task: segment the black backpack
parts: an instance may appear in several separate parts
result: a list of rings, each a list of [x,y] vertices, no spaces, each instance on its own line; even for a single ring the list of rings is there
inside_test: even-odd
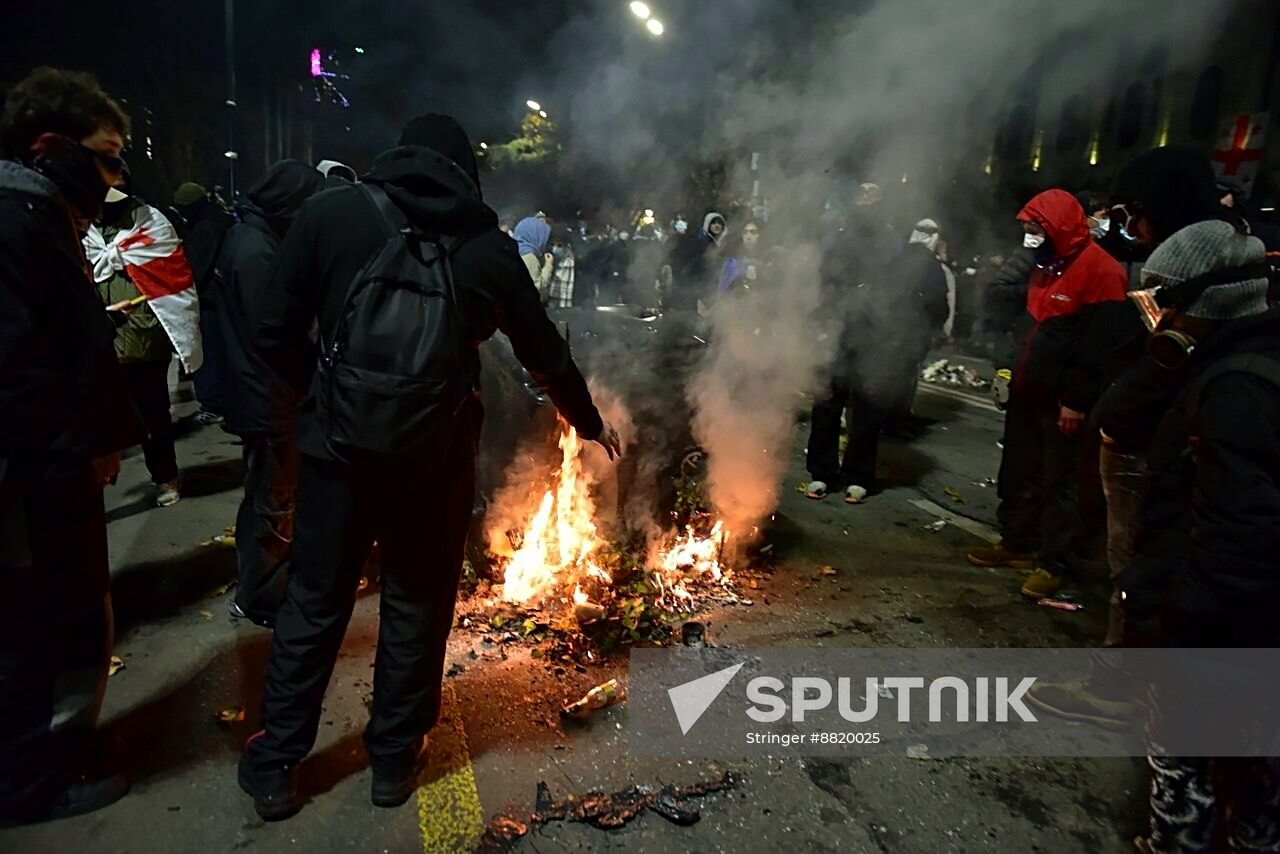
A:
[[[388,241],[357,274],[345,297],[331,340],[321,340],[319,363],[313,386],[317,416],[330,448],[342,458],[348,450],[380,455],[421,457],[431,455],[452,418],[477,394],[479,362],[456,303],[450,256],[461,240],[426,234],[414,227],[379,185],[361,184],[387,224]]]

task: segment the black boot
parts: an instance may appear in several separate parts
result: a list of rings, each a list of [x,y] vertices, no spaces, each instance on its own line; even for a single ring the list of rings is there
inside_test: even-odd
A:
[[[291,765],[280,766],[267,771],[255,770],[246,751],[240,759],[238,770],[238,782],[243,791],[253,797],[255,811],[266,821],[276,821],[286,819],[298,813],[302,808],[302,800],[298,792],[296,782],[296,768]]]
[[[427,757],[427,741],[424,737],[421,745],[393,761],[372,763],[372,774],[371,801],[376,807],[393,808],[401,806],[411,797],[418,787],[418,780],[426,765]]]
[[[10,827],[25,824],[31,824],[86,814],[106,807],[121,799],[129,790],[129,783],[124,777],[116,775],[91,779],[81,778],[71,783],[54,797],[53,801],[39,808],[19,810],[11,814],[0,812],[0,827]]]

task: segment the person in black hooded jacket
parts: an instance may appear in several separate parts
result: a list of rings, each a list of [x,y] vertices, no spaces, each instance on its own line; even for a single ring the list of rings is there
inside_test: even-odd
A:
[[[287,818],[301,808],[293,771],[314,744],[324,695],[354,604],[361,567],[376,538],[381,554],[382,604],[372,713],[364,736],[373,771],[372,801],[380,807],[399,806],[412,795],[424,752],[424,738],[439,714],[444,659],[474,491],[474,465],[482,412],[474,396],[458,409],[430,459],[388,457],[354,459],[326,441],[326,423],[309,396],[297,413],[301,460],[288,590],[277,620],[264,689],[263,730],[250,739],[240,764],[239,781],[265,819]],[[602,444],[612,456],[620,449],[616,432],[602,420],[567,345],[547,316],[514,241],[498,229],[497,215],[482,201],[473,146],[460,126],[450,117],[424,114],[406,125],[399,146],[380,155],[363,182],[381,188],[412,225],[459,241],[451,254],[455,304],[474,345],[501,329],[518,357],[584,439]],[[260,356],[299,394],[306,391],[315,362],[309,334],[315,324],[322,340],[332,341],[349,288],[370,258],[388,243],[387,226],[369,191],[354,185],[324,192],[304,205],[283,243],[253,339]]]
[[[237,515],[236,536],[238,575],[236,594],[229,607],[233,616],[271,626],[284,596],[298,458],[291,416],[296,400],[285,383],[280,382],[253,347],[252,336],[272,286],[271,269],[281,242],[298,210],[307,199],[325,188],[324,175],[298,160],[285,160],[274,165],[237,208],[239,222],[231,229],[218,262],[217,320],[226,363],[225,429],[244,440],[244,495]]]

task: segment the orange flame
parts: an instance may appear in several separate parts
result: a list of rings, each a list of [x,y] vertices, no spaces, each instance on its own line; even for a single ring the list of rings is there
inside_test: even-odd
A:
[[[537,606],[550,597],[563,596],[579,607],[590,601],[589,591],[613,585],[611,576],[595,559],[604,543],[595,522],[595,508],[581,461],[583,445],[574,429],[566,427],[559,441],[562,457],[555,482],[542,496],[520,536],[511,541],[519,544],[506,563],[502,598],[510,603]],[[658,591],[658,600],[671,608],[689,609],[694,599],[687,586],[690,581],[706,578],[729,585],[728,570],[723,563],[725,546],[730,536],[723,522],[716,522],[709,532],[701,536],[690,525],[665,548],[651,554],[649,577]]]
[[[524,531],[520,546],[507,564],[503,594],[505,601],[521,604],[536,603],[585,573],[606,582],[609,575],[588,559],[602,544],[594,521],[595,511],[582,470],[581,455],[583,445],[574,429],[568,427],[559,440],[562,457],[557,484],[546,492]]]

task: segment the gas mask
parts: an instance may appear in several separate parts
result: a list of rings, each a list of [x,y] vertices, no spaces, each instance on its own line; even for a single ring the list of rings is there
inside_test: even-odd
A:
[[[1028,249],[1037,250],[1045,243],[1047,239],[1046,235],[1026,233],[1024,236],[1023,246]]]
[[[1168,370],[1179,370],[1185,366],[1198,345],[1196,339],[1184,331],[1169,328],[1170,320],[1194,303],[1209,287],[1257,279],[1266,279],[1269,275],[1269,266],[1263,263],[1215,271],[1175,283],[1157,285],[1128,293],[1129,297],[1136,305],[1147,329],[1152,333],[1148,341],[1148,349],[1153,359],[1159,366]]]

